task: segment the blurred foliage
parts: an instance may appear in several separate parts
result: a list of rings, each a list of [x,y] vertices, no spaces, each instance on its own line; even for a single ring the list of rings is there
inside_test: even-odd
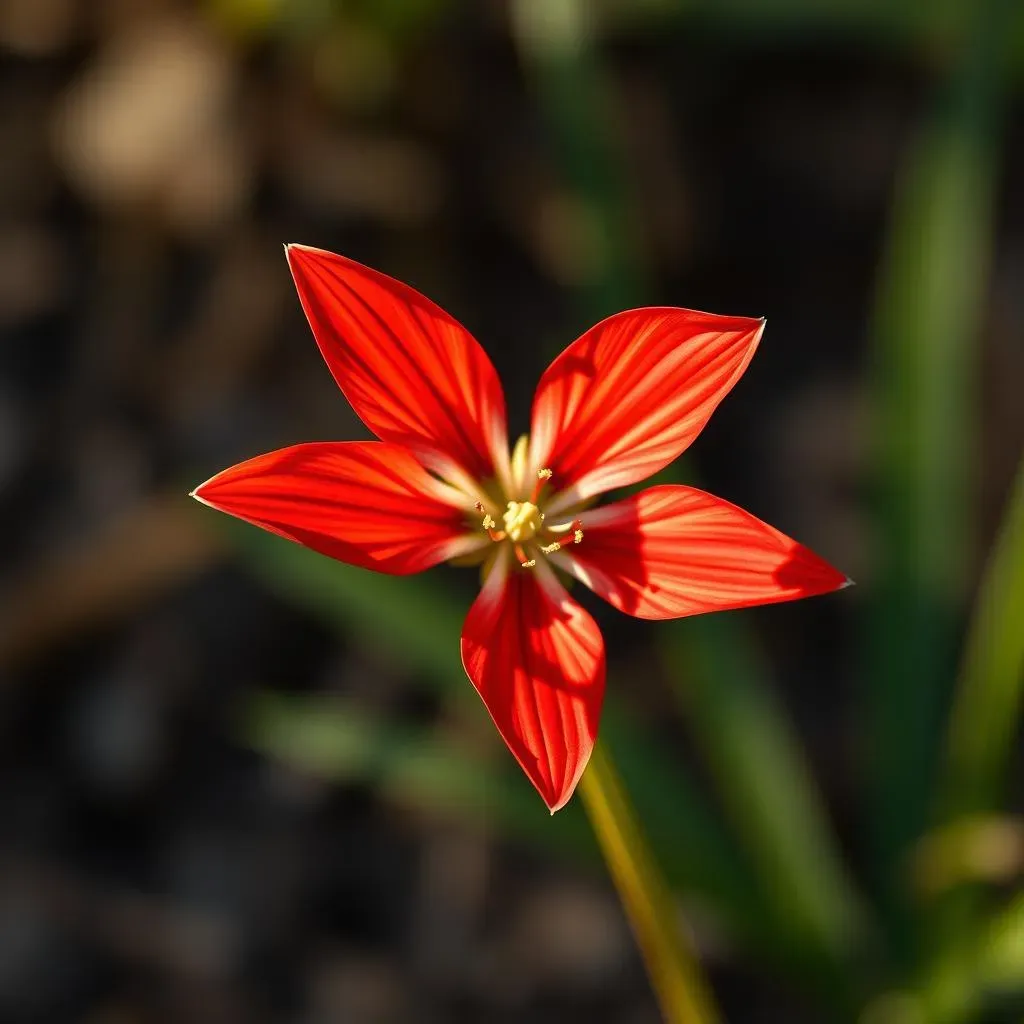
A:
[[[868,644],[871,722],[874,764],[870,797],[877,869],[894,941],[909,956],[907,908],[898,906],[908,848],[929,821],[932,787],[954,660],[958,595],[962,592],[971,537],[970,516],[977,415],[973,405],[979,379],[980,321],[992,247],[998,126],[1007,13],[1015,7],[999,1],[977,5],[973,30],[964,45],[963,61],[941,95],[931,121],[911,150],[896,195],[878,291],[874,336],[878,487],[878,547],[885,570],[874,591]]]
[[[1013,3],[751,2],[611,2],[595,8],[569,0],[520,0],[511,5],[513,31],[574,215],[565,222],[574,247],[585,256],[575,295],[589,320],[643,300],[643,277],[615,140],[605,127],[607,100],[599,49],[600,30],[689,17],[731,32],[857,33],[940,56],[950,68],[929,121],[909,150],[894,197],[872,331],[879,477],[875,518],[882,571],[872,588],[868,621],[871,753],[866,825],[872,836],[874,882],[861,894],[843,864],[794,730],[773,695],[741,616],[663,626],[662,656],[721,800],[721,809],[706,807],[679,760],[640,733],[611,693],[602,736],[618,752],[652,847],[674,887],[752,955],[775,965],[830,1007],[831,1018],[887,1021],[966,1021],[1005,1004],[1007,993],[1024,993],[1024,903],[972,899],[951,913],[945,900],[1013,877],[1020,864],[1020,828],[1015,822],[976,817],[997,808],[1018,724],[1024,668],[1024,462],[982,584],[951,706],[955,637],[971,542],[978,340],[991,255],[1003,93],[1019,70],[1024,21]],[[269,696],[259,701],[245,727],[257,747],[333,777],[372,780],[391,798],[471,818],[572,858],[593,859],[594,848],[576,808],[550,822],[514,777],[434,734],[394,730],[352,706]],[[253,569],[276,589],[367,644],[381,618],[388,619],[389,652],[440,685],[459,708],[466,692],[456,643],[462,611],[428,580],[388,580],[325,563],[279,541],[238,533],[238,545]],[[442,13],[444,4],[380,5],[371,16],[383,32],[400,8],[407,25]],[[273,4],[222,0],[218,8],[272,13]],[[945,914],[957,927],[940,942],[930,929]]]
[[[1013,743],[1024,694],[1024,630],[1018,628],[1024,601],[1024,464],[1022,460],[1005,512],[1000,532],[990,553],[966,639],[957,692],[949,722],[947,754],[939,807],[947,819],[997,807],[1004,794],[1006,767],[1013,754]]]

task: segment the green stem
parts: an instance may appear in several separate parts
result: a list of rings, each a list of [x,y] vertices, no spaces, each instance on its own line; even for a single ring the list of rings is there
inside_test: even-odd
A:
[[[667,1024],[714,1024],[720,1019],[698,965],[680,930],[675,902],[649,850],[630,802],[611,759],[602,744],[597,744],[581,783],[580,792],[597,839],[642,953],[651,982]]]

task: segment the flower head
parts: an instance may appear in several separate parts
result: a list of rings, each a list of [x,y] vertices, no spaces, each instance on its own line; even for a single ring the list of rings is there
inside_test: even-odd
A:
[[[595,621],[568,593],[561,578],[576,577],[619,610],[641,618],[662,619],[799,598],[838,589],[848,580],[811,551],[739,508],[702,491],[686,486],[656,486],[600,508],[590,507],[597,494],[643,480],[672,461],[689,446],[748,365],[763,332],[764,321],[663,306],[620,312],[591,328],[560,354],[541,377],[533,404],[530,433],[509,452],[503,391],[495,370],[479,343],[457,321],[411,287],[337,254],[293,244],[285,249],[302,304],[321,352],[342,392],[379,441],[305,443],[256,457],[217,474],[192,492],[197,500],[349,564],[392,574],[411,574],[448,560],[482,564],[484,584],[465,621],[461,648],[465,668],[510,750],[553,812],[568,801],[588,761],[596,737],[605,683],[605,645]]]

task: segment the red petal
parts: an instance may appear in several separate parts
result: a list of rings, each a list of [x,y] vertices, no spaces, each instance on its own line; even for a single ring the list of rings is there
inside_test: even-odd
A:
[[[554,556],[559,565],[572,572],[615,607],[639,618],[666,619],[713,611],[786,601],[833,591],[848,584],[847,578],[811,551],[740,508],[700,490],[681,486],[658,486],[584,516],[584,542]]]
[[[567,503],[641,480],[664,467],[688,447],[748,365],[763,331],[764,320],[722,316],[673,307],[650,307],[615,314],[589,330],[558,356],[542,377],[534,400],[530,440],[532,467],[553,469],[552,485],[559,492],[568,490]]]
[[[268,453],[226,469],[197,488],[193,495],[204,503],[346,563],[398,575],[415,573],[486,542],[486,538],[467,531],[463,510],[451,503],[462,498],[428,474],[410,452],[400,446],[374,442],[307,443]]]
[[[337,383],[361,419],[382,440],[401,444],[425,453],[440,453],[477,479],[493,475],[495,459],[507,460],[506,412],[501,384],[487,355],[468,331],[437,305],[407,285],[342,256],[306,246],[290,245],[285,250],[303,307],[319,347]]]
[[[534,569],[510,568],[508,561],[498,563],[470,611],[463,630],[462,662],[506,743],[552,812],[566,804],[587,765],[596,737],[605,684],[604,639],[592,617],[573,601],[543,563]]]

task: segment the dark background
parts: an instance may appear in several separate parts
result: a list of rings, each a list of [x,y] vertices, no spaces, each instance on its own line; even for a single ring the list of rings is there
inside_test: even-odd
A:
[[[874,475],[914,483],[878,453],[906,427],[884,403],[888,382],[885,281],[900,293],[900,256],[885,259],[927,133],[953,110],[977,5],[759,4],[281,0],[0,0],[0,1022],[653,1022],[658,1013],[617,901],[575,807],[553,822],[506,755],[457,667],[459,619],[473,597],[474,572],[439,569],[416,581],[384,581],[280,553],[286,542],[251,537],[185,498],[190,488],[231,462],[297,441],[365,436],[319,358],[292,289],[280,244],[294,240],[336,250],[414,284],[469,326],[506,382],[514,438],[526,425],[533,384],[556,352],[604,314],[636,304],[670,304],[769,318],[759,355],[694,447],[682,472],[802,540],[859,581],[852,592],[733,616],[766,681],[766,697],[805,754],[834,845],[875,913],[848,953],[859,973],[850,1004],[808,956],[774,964],[771,939],[739,939],[699,882],[680,868],[684,907],[727,1018],[742,1021],[805,1021],[925,1022],[900,994],[927,974],[927,944],[903,939],[910,882],[887,868],[871,825],[896,809],[911,834],[890,840],[903,851],[929,823],[928,806],[887,804],[883,791],[901,791],[900,744],[871,716],[907,676],[871,687],[888,649],[884,589],[895,571]],[[964,404],[938,416],[954,432],[952,500],[969,513],[948,544],[954,568],[919,601],[943,600],[934,674],[920,668],[927,736],[921,774],[931,773],[970,605],[1024,442],[1024,144],[1017,23],[1008,18],[986,57],[998,85],[969,91],[964,139],[981,130],[993,191],[977,238],[943,242],[981,297],[966,302]],[[632,622],[588,600],[606,635],[615,718],[664,752],[712,808],[722,795],[714,720],[688,713],[689,677],[659,655],[658,625]],[[663,861],[691,847],[669,775],[634,777],[622,765]],[[992,1020],[1016,1019],[1006,996],[975,1008]],[[918,713],[897,701],[887,721],[915,733]]]

